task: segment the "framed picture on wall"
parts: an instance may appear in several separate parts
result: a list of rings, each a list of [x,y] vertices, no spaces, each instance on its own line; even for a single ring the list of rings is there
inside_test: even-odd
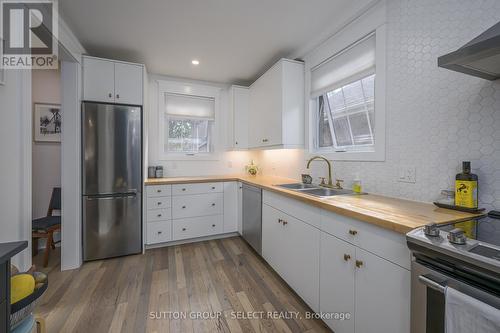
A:
[[[34,113],[33,124],[34,132],[33,137],[35,142],[61,142],[61,134],[62,118],[61,114],[60,105],[56,104],[49,104],[35,103],[34,109]]]

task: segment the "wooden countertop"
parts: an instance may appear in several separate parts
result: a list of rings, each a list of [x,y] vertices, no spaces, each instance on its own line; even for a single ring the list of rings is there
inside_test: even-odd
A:
[[[315,197],[274,186],[278,184],[297,183],[301,181],[288,178],[271,176],[229,175],[221,175],[219,176],[193,177],[179,177],[152,179],[146,180],[145,185],[181,184],[189,183],[235,181],[239,181],[260,187],[263,189],[279,193],[288,197],[293,198],[314,206],[369,223],[403,234],[431,222],[441,224],[465,221],[483,216],[483,214],[471,214],[437,207],[432,204],[401,199],[372,194],[354,195],[343,195],[327,198]]]

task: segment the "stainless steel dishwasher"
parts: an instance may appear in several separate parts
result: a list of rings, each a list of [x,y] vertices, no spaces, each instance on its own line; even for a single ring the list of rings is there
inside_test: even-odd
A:
[[[262,255],[262,191],[260,188],[243,183],[242,188],[242,236],[253,248],[257,252]]]

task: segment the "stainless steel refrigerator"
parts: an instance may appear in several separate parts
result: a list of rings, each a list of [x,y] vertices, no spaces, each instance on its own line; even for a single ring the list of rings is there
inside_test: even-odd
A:
[[[142,174],[142,107],[85,102],[82,105],[82,190],[83,228],[83,252],[84,260],[92,260],[138,253],[142,251],[142,198],[141,194]]]

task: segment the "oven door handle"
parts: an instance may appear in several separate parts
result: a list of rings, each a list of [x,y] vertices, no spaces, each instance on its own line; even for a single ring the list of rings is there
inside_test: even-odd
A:
[[[445,284],[438,282],[433,279],[432,279],[430,275],[420,275],[418,278],[419,282],[420,282],[424,285],[432,289],[444,294],[447,286]]]

